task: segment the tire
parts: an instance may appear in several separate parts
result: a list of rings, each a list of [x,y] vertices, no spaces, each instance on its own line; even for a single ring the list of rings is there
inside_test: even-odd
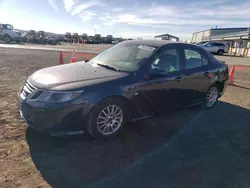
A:
[[[120,100],[116,98],[107,98],[100,102],[95,106],[94,107],[89,115],[89,118],[87,123],[86,130],[90,135],[97,139],[101,139],[101,140],[110,138],[117,134],[121,133],[122,130],[125,123],[127,119],[127,111],[124,103]],[[116,116],[114,112],[116,111],[118,115]],[[120,115],[123,117],[119,119]],[[101,123],[105,121],[107,123]],[[122,123],[117,123],[119,121]],[[113,113],[111,113],[112,111],[113,109]],[[107,113],[110,112],[109,114]],[[115,120],[117,119],[118,121]]]
[[[203,107],[206,109],[210,109],[216,105],[218,101],[220,91],[219,90],[218,86],[215,84],[211,86],[206,93],[204,98]],[[212,100],[210,97],[211,101],[209,99],[209,95],[211,96],[214,91],[216,94],[215,93]]]
[[[10,37],[6,35],[4,38],[4,42],[8,44],[9,43],[11,42],[11,38]]]
[[[219,55],[223,55],[224,51],[225,50],[218,50],[217,53]]]

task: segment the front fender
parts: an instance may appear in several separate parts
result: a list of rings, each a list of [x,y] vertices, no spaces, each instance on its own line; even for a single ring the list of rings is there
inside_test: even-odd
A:
[[[109,97],[118,96],[123,97],[127,99],[129,99],[129,95],[126,93],[125,93],[123,88],[118,87],[116,88],[108,88],[101,90],[103,91],[97,92],[92,92],[88,94],[89,96],[89,104],[93,105],[93,106],[98,103],[102,100]]]
[[[118,87],[111,87],[102,89],[97,91],[95,90],[86,92],[81,98],[80,101],[83,101],[84,105],[83,106],[83,112],[84,116],[85,116],[90,113],[93,107],[101,101],[107,98],[112,97],[118,98],[122,100],[128,107],[134,106],[133,102],[130,99],[131,93],[125,90],[127,89],[120,86]]]

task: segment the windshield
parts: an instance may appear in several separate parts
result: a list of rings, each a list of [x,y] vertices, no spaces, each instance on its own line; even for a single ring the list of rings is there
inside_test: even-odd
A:
[[[137,70],[141,65],[141,61],[146,58],[150,56],[156,48],[149,46],[127,43],[119,43],[100,54],[91,60],[91,62],[97,64],[101,65],[105,65],[106,67],[110,67],[118,71],[133,72]]]
[[[11,25],[3,25],[3,28],[7,30],[13,30],[13,26]]]
[[[199,45],[202,46],[204,46],[210,43],[208,42],[204,43]]]

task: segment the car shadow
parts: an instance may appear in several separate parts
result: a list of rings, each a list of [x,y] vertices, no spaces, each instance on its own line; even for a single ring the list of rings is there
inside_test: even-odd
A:
[[[34,131],[29,127],[26,132],[26,137],[30,150],[31,157],[37,169],[39,170],[45,181],[53,187],[83,187],[91,183],[115,173],[132,163],[141,158],[147,153],[152,151],[166,143],[168,139],[175,135],[184,127],[203,111],[200,107],[193,107],[185,109],[170,112],[166,114],[145,120],[129,124],[124,130],[122,134],[107,141],[98,141],[86,135],[70,137],[54,137]],[[220,102],[216,107],[210,110],[215,112],[219,109],[227,110],[228,115],[233,114],[241,114],[243,109],[223,102]],[[220,113],[213,113],[219,117]],[[203,122],[204,124],[208,122]]]
[[[95,182],[88,186],[93,188],[106,187],[113,188],[117,187],[121,188],[134,187],[199,187],[249,187],[250,183],[249,179],[250,169],[250,128],[249,124],[250,120],[250,111],[249,109],[223,102],[221,102],[211,110],[203,111],[198,115],[187,125],[169,140],[161,147],[148,155],[144,156],[137,162],[132,164],[115,174]]]

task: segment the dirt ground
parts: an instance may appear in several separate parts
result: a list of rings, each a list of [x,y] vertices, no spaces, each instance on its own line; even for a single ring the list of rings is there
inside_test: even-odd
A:
[[[31,50],[10,49],[0,48],[0,188],[33,187],[83,187],[115,173],[139,159],[145,155],[166,143],[176,135],[190,122],[203,110],[199,107],[194,107],[173,112],[141,122],[130,124],[126,129],[122,136],[113,139],[105,142],[100,142],[86,136],[63,137],[63,138],[49,136],[35,131],[27,127],[19,115],[17,108],[17,94],[20,87],[30,74],[39,69],[50,66],[57,65],[59,60],[59,52]],[[222,124],[225,137],[232,135],[236,135],[234,142],[241,146],[241,140],[237,135],[244,134],[244,130],[249,130],[250,98],[250,90],[242,87],[229,87],[217,106],[208,113],[213,113],[213,117]],[[229,109],[228,105],[232,105],[245,111],[240,111],[236,114],[234,110],[228,111],[228,116],[233,117],[235,121],[228,119],[227,116],[220,116],[221,104],[224,110]],[[250,70],[243,73],[237,73],[237,79],[246,83],[250,84]],[[250,143],[243,142],[247,150],[244,154],[250,157]],[[202,122],[203,126],[209,126],[209,120]],[[229,164],[223,168],[235,168],[230,166],[235,164]],[[66,57],[65,61],[70,61],[70,57]],[[250,158],[246,158],[247,162],[250,163]],[[217,150],[213,152],[221,152]]]

